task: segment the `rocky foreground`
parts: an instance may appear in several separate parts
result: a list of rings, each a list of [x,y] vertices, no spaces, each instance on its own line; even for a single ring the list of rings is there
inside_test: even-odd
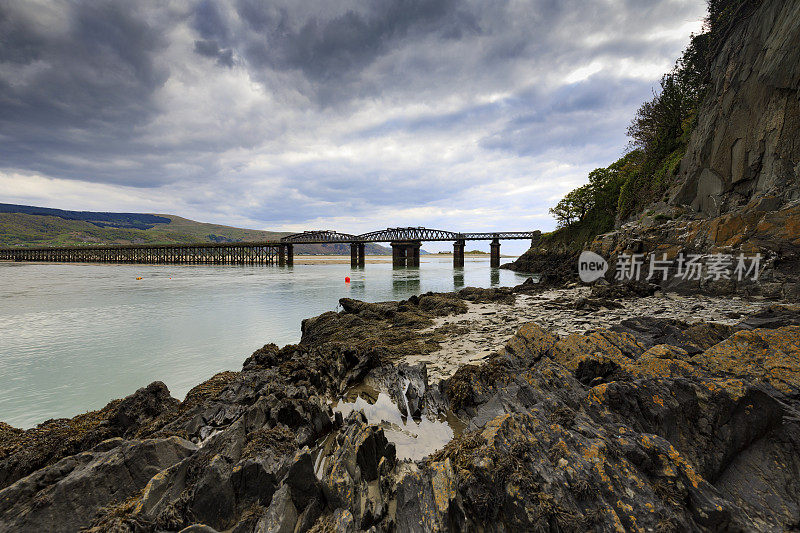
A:
[[[343,311],[305,320],[300,345],[264,346],[245,361],[241,371],[221,373],[193,389],[182,403],[172,397],[158,381],[100,410],[69,419],[52,420],[25,432],[0,423],[0,531],[342,531],[688,531],[782,531],[800,528],[800,306],[756,301],[728,302],[705,300],[676,302],[667,295],[602,287],[551,292],[530,283],[511,289],[466,289],[457,294],[427,294],[404,301],[372,304],[344,299]],[[486,328],[500,343],[474,362],[451,372],[442,366],[429,375],[427,369],[454,343],[468,352],[474,329]],[[550,318],[550,331],[541,320],[516,322],[524,314]],[[677,308],[697,316],[676,319]]]

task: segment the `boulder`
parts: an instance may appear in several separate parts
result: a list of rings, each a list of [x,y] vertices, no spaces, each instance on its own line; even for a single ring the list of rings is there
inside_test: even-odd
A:
[[[4,438],[0,453],[0,488],[6,487],[15,481],[39,469],[52,464],[65,457],[88,450],[103,441],[115,437],[131,437],[160,416],[172,412],[179,402],[171,397],[167,388],[162,382],[154,382],[122,400],[114,400],[100,410],[79,415],[71,419],[51,419],[29,430],[6,431],[0,434]]]
[[[89,525],[96,512],[102,508],[124,500],[142,490],[149,480],[164,470],[192,455],[198,448],[190,442],[176,437],[139,441],[115,441],[114,446],[107,450],[102,446],[96,451],[89,451],[64,458],[53,464],[43,468],[0,491],[0,531],[35,531],[72,532]]]
[[[739,378],[755,382],[765,382],[779,390],[789,393],[800,392],[800,326],[786,326],[776,329],[756,329],[737,332],[728,339],[719,343],[693,358],[693,363],[710,374]]]

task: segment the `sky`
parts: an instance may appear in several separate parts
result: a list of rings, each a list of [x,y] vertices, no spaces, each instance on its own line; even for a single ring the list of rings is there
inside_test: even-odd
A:
[[[397,226],[422,226],[461,232],[551,230],[555,223],[547,211],[568,191],[586,182],[588,171],[614,162],[627,149],[626,129],[638,106],[648,99],[694,33],[701,31],[705,0],[313,0],[120,0],[74,1],[0,0],[0,202],[80,210],[170,213],[197,220],[257,229],[282,230],[333,229],[350,234]],[[521,252],[525,244],[516,243],[503,250]]]

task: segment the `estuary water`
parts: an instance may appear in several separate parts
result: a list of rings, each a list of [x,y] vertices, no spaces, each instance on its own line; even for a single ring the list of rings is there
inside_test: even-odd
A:
[[[451,256],[422,255],[420,268],[393,268],[389,257],[369,257],[364,269],[351,269],[348,258],[332,257],[327,261],[296,255],[294,267],[209,265],[136,265],[0,263],[0,421],[25,429],[51,418],[68,417],[104,406],[110,399],[121,398],[158,379],[167,384],[173,396],[182,400],[189,389],[222,370],[240,370],[242,362],[255,350],[270,341],[280,345],[299,342],[301,320],[337,309],[339,298],[348,297],[372,302],[403,299],[428,291],[451,291],[467,286],[504,286],[520,284],[527,277],[507,270],[490,269],[488,256],[467,257],[464,269],[453,269]]]

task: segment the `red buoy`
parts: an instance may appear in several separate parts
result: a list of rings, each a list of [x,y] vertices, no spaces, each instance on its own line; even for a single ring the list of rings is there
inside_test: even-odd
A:
[[[345,279],[345,283],[350,283],[351,280],[349,276],[348,278],[346,275]]]

